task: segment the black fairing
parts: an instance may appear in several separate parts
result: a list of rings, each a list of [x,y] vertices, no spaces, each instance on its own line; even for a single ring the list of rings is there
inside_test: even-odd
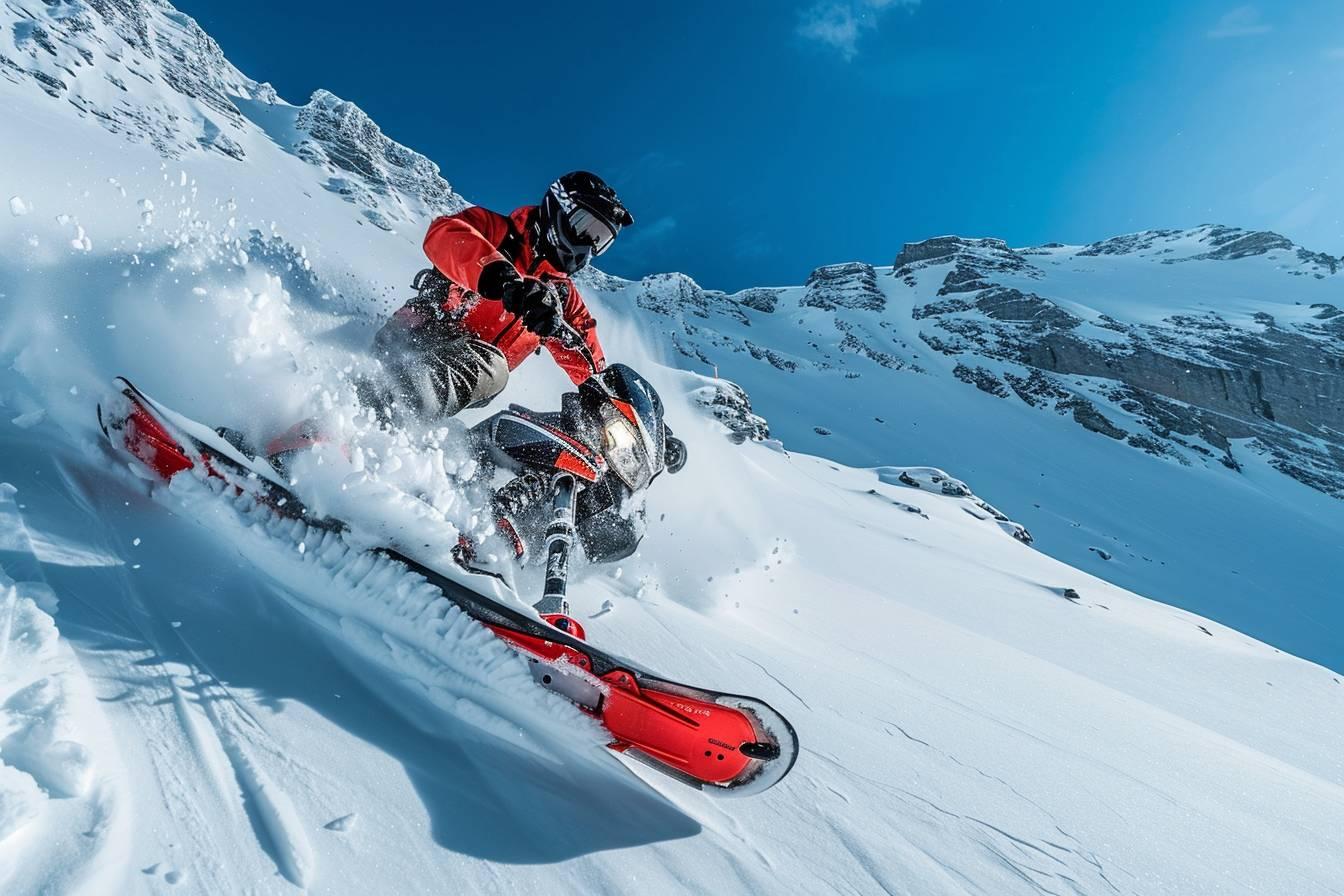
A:
[[[652,385],[627,365],[614,364],[581,385],[578,393],[565,393],[560,412],[539,413],[515,405],[475,426],[473,431],[485,451],[498,465],[518,473],[533,471],[549,477],[565,442],[544,431],[551,426],[588,448],[587,455],[602,455],[604,416],[613,414],[614,401],[626,404],[636,416],[639,456],[648,468],[644,486],[664,470],[666,437],[661,399]],[[583,484],[575,503],[575,526],[586,557],[592,562],[612,562],[632,555],[646,531],[643,488],[634,489],[609,465],[596,481]],[[549,519],[550,507],[543,502],[515,521],[538,537]]]

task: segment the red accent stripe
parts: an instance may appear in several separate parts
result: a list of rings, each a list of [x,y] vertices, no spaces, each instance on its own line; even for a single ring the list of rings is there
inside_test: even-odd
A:
[[[568,451],[561,450],[555,462],[556,468],[573,474],[589,482],[597,481],[598,474],[591,464],[586,463],[582,459]]]
[[[637,417],[633,407],[630,403],[613,398],[609,400],[631,423],[638,427]]]

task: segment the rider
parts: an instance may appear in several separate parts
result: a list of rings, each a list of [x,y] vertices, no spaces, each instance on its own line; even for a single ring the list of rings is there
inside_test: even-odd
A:
[[[578,171],[563,175],[551,184],[539,205],[520,207],[507,216],[477,206],[433,220],[424,241],[424,251],[434,266],[419,273],[413,283],[419,294],[396,312],[375,337],[374,352],[381,360],[390,382],[365,398],[387,418],[395,406],[421,419],[449,418],[465,408],[484,406],[505,388],[510,371],[543,345],[576,385],[605,368],[604,355],[596,333],[596,323],[570,278],[609,247],[623,228],[633,224],[633,218],[610,186],[594,174]]]
[[[520,207],[507,216],[476,206],[432,221],[423,244],[433,267],[417,273],[413,285],[418,291],[376,334],[373,348],[386,374],[381,384],[365,378],[358,381],[359,398],[387,423],[403,415],[430,421],[453,416],[465,408],[485,406],[505,388],[510,372],[544,345],[576,386],[606,367],[594,320],[570,277],[610,247],[621,230],[634,220],[611,187],[595,174],[576,170],[552,182],[539,205]],[[265,454],[276,463],[322,439],[316,419],[308,419],[268,443]],[[674,473],[686,460],[685,444],[668,431],[666,465]]]

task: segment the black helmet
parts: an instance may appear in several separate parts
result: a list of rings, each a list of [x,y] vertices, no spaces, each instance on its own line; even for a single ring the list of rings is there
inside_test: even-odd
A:
[[[594,255],[599,255],[607,249],[623,227],[633,224],[633,217],[621,202],[613,189],[600,178],[588,172],[578,171],[563,175],[551,184],[539,207],[537,216],[538,232],[538,249],[546,260],[558,270],[571,274],[586,266]]]

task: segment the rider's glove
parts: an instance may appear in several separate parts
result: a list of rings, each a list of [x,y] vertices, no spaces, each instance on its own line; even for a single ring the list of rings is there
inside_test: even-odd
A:
[[[525,311],[522,316],[522,323],[525,328],[543,339],[554,337],[562,331],[564,321],[558,297],[552,290],[541,302]]]
[[[485,298],[509,302],[506,297],[516,291],[523,281],[522,277],[511,263],[505,260],[499,259],[485,265],[478,278],[477,293]]]
[[[535,278],[516,276],[512,278],[500,277],[500,298],[508,312],[520,316],[524,327],[541,338],[551,337],[560,331],[563,322],[562,305],[559,295],[553,286]]]

